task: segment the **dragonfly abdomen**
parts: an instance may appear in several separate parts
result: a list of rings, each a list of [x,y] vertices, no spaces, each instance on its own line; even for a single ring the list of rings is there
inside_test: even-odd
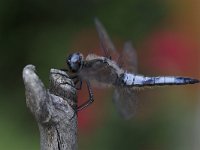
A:
[[[129,73],[124,73],[122,76],[122,80],[124,84],[124,85],[131,86],[153,86],[160,85],[158,86],[167,85],[181,85],[190,84],[194,84],[199,82],[199,80],[185,77],[181,77],[167,76],[150,77],[139,75],[137,75]]]

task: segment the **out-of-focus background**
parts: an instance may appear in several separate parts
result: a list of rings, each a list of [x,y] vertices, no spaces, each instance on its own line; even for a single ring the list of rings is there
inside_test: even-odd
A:
[[[76,51],[80,51],[85,54],[100,51],[100,46],[94,24],[94,17],[98,17],[104,25],[116,46],[120,51],[125,40],[131,40],[138,53],[139,73],[147,75],[175,75],[190,76],[196,78],[200,78],[199,66],[200,32],[199,28],[200,24],[199,12],[200,2],[193,0],[170,0],[166,1],[152,0],[123,0],[125,1],[113,0],[109,1],[103,0],[88,0],[84,1],[78,0],[73,1],[65,0],[56,1],[42,0],[0,0],[0,65],[1,69],[0,78],[0,149],[11,150],[15,149],[24,150],[32,150],[39,149],[39,132],[35,121],[26,106],[25,101],[24,88],[22,78],[22,70],[25,65],[32,64],[36,66],[38,74],[48,88],[48,77],[50,68],[62,68],[66,67],[65,62],[66,56],[70,53]],[[99,91],[95,90],[95,101],[91,106],[79,113],[79,149],[86,150],[112,150],[121,149],[150,150],[183,150],[200,149],[200,104],[199,85],[190,85],[186,86],[157,88],[144,90],[138,92],[140,99],[136,116],[129,121],[125,121],[119,117],[112,103],[112,90],[108,89]],[[86,89],[79,93],[79,101],[83,101],[87,99]]]

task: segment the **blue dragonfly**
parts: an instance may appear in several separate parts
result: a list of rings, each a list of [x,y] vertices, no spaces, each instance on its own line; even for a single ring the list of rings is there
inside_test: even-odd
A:
[[[90,85],[90,82],[94,83],[98,86],[109,87],[114,87],[113,100],[118,112],[123,118],[128,119],[135,115],[138,101],[137,95],[135,90],[142,87],[146,87],[172,85],[182,85],[199,83],[199,79],[187,78],[189,77],[166,76],[162,76],[152,77],[141,75],[137,73],[137,55],[135,50],[130,42],[125,42],[123,50],[121,54],[118,53],[112,42],[105,29],[99,20],[95,18],[95,23],[96,27],[99,37],[102,50],[103,50],[104,56],[98,56],[94,54],[90,54],[84,59],[83,55],[79,52],[71,53],[66,60],[69,70],[72,74],[71,77],[76,85],[78,85],[77,89],[81,89],[82,84],[82,80],[85,80],[86,82],[89,93],[89,98],[86,102],[79,106],[78,105],[77,111],[80,111],[88,106],[94,101],[92,89]],[[113,56],[118,59],[112,60]]]

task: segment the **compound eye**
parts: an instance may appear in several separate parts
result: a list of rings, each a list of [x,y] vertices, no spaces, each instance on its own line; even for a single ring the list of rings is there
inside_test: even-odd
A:
[[[80,60],[78,60],[74,62],[74,66],[75,64],[77,69],[80,68],[81,64]]]
[[[71,55],[68,57],[67,63],[72,72],[76,72],[81,68],[82,64],[82,58],[80,54],[79,53],[75,53]]]

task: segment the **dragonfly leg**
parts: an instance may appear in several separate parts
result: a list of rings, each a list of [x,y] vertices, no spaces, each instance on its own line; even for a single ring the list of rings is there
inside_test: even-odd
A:
[[[69,78],[72,79],[77,79],[78,77],[78,75],[70,75]]]
[[[68,72],[70,70],[66,69],[59,69],[62,71]]]
[[[74,82],[74,84],[77,86],[75,87],[77,90],[81,90],[82,86],[82,80],[81,80],[77,78]]]
[[[91,104],[94,100],[93,96],[93,92],[91,88],[90,83],[89,81],[86,81],[87,86],[89,94],[89,99],[85,102],[79,106],[78,105],[77,111],[80,111],[84,109]]]
[[[74,87],[78,90],[81,90],[82,86],[82,80],[76,75],[71,75],[70,78],[70,80],[71,78],[76,86]]]

